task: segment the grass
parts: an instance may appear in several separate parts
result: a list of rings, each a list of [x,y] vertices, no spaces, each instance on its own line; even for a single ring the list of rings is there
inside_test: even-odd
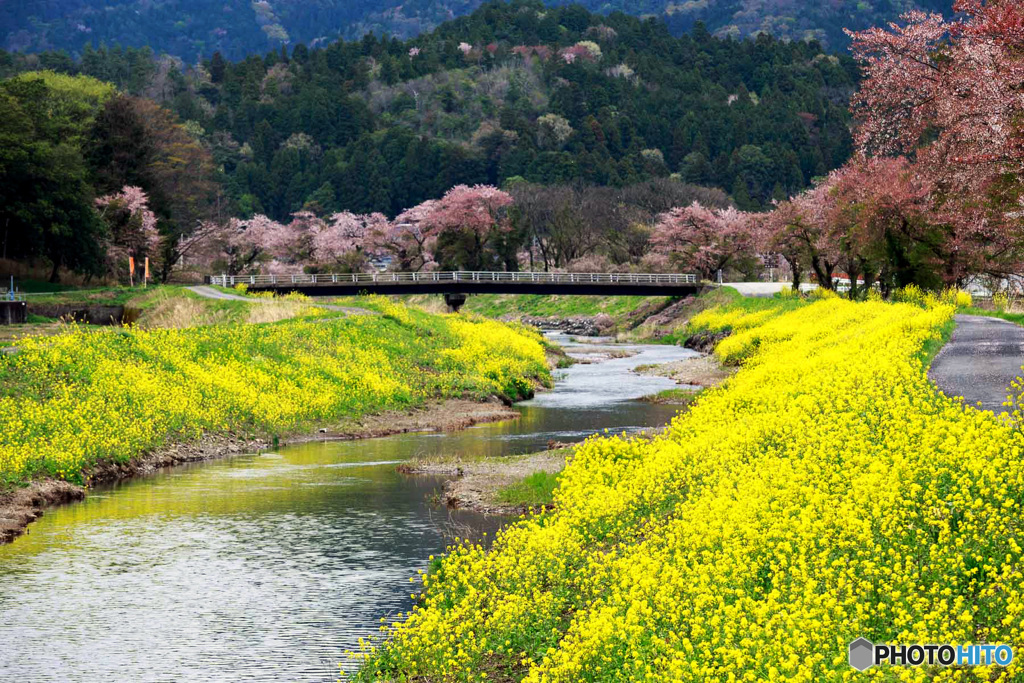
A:
[[[644,323],[628,333],[619,336],[619,341],[644,342],[681,346],[697,330],[689,325],[689,319],[701,312],[716,307],[726,307],[730,310],[750,313],[768,309],[792,310],[804,304],[804,300],[797,298],[790,299],[745,297],[732,287],[720,287],[707,290],[697,296],[687,300],[684,306],[678,312],[669,330]]]
[[[926,339],[921,349],[917,355],[924,367],[929,367],[936,356],[951,338],[956,325],[954,320],[951,319],[941,325],[937,330],[938,334],[934,337]]]
[[[245,323],[269,323],[308,315],[315,302],[282,299],[245,301],[202,297],[184,286],[172,285],[153,285],[146,288],[136,287],[105,287],[89,289],[69,289],[55,290],[28,297],[30,308],[49,306],[84,308],[98,306],[121,306],[133,311],[132,320],[140,327],[148,329],[176,329]],[[0,333],[0,339],[10,340],[36,336],[48,336],[56,333],[61,329],[56,318],[29,312],[28,325],[14,326]],[[317,317],[329,318],[343,316],[340,311],[317,310]]]
[[[26,279],[22,280],[15,277],[15,286],[20,292],[27,293],[49,293],[60,292],[78,289],[76,286],[67,284],[57,283],[53,283],[43,280]],[[9,279],[5,283],[0,281],[0,285],[9,286]]]
[[[529,475],[520,481],[499,489],[496,495],[498,502],[509,505],[535,507],[547,506],[553,504],[553,494],[558,483],[559,473],[550,473],[543,471],[538,471]]]
[[[468,297],[463,310],[494,318],[505,316],[554,317],[589,317],[605,314],[617,319],[626,316],[642,306],[663,306],[672,299],[665,297],[553,295],[499,294],[481,294]],[[442,300],[439,295],[415,295],[402,298],[410,305],[435,309]]]
[[[1024,313],[1016,313],[1004,311],[999,311],[972,306],[964,308],[958,310],[958,313],[999,318],[1019,325],[1024,326]]]
[[[146,295],[166,288],[184,289],[180,287],[166,286],[153,286],[145,289],[138,287],[103,287],[87,289],[66,289],[44,290],[37,295],[30,297],[30,303],[61,305],[108,305],[113,306],[126,305],[133,300],[139,298],[144,300]]]
[[[662,391],[652,395],[641,397],[640,401],[659,404],[688,405],[694,401],[703,390],[699,389],[674,388]]]

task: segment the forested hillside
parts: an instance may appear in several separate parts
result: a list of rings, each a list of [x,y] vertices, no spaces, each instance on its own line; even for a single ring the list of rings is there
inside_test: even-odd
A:
[[[321,45],[339,38],[356,39],[369,32],[406,38],[425,32],[450,19],[468,14],[481,5],[480,0],[175,0],[154,3],[148,0],[16,0],[0,3],[0,47],[20,51],[65,50],[79,55],[86,45],[115,44],[138,47],[149,46],[192,62],[218,51],[231,59],[288,45]],[[717,35],[749,36],[765,30],[778,37],[798,39],[815,38],[839,50],[848,44],[843,28],[861,29],[896,19],[902,12],[917,8],[948,13],[952,0],[689,0],[579,0],[588,10],[605,13],[620,12],[664,19],[677,36],[701,20]],[[560,24],[554,17],[543,22],[549,32],[558,33]],[[558,0],[547,4],[564,5],[569,3]]]
[[[217,54],[198,68],[187,68],[168,59],[155,60],[146,51],[94,50],[75,63],[57,55],[0,55],[0,68],[8,72],[44,68],[94,76],[134,95],[153,98],[176,112],[195,141],[211,154],[234,214],[263,213],[280,221],[304,207],[320,211],[382,212],[392,216],[459,183],[504,185],[511,177],[546,184],[575,181],[615,187],[673,174],[690,183],[720,188],[731,194],[740,208],[759,208],[789,196],[846,160],[851,150],[847,104],[857,76],[851,59],[827,55],[816,43],[718,39],[701,32],[674,39],[661,22],[645,22],[621,15],[606,18],[575,7],[545,10],[539,2],[494,3],[411,41],[364,39],[311,50],[302,46],[232,63]]]

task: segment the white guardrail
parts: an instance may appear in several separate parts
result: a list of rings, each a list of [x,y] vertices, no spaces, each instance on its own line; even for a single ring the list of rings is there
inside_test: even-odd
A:
[[[372,284],[409,283],[468,283],[485,282],[557,284],[688,285],[698,284],[697,275],[685,274],[599,273],[502,272],[458,271],[454,272],[393,272],[334,274],[235,275],[216,275],[210,277],[210,284],[228,287],[244,284],[250,287],[286,287],[292,285]]]

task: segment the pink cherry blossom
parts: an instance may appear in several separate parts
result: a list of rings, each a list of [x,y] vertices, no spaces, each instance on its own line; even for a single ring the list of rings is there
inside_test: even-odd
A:
[[[651,243],[655,250],[671,258],[684,269],[696,269],[704,279],[712,279],[719,269],[724,269],[741,256],[751,254],[755,246],[750,215],[732,208],[722,209],[712,209],[695,202],[689,207],[672,209],[659,217],[651,237]]]

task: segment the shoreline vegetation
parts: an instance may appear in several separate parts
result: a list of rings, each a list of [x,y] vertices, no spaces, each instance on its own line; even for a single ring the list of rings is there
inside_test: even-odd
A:
[[[937,392],[924,371],[948,331],[956,307],[932,297],[914,303],[850,302],[827,295],[814,300],[753,310],[726,307],[703,312],[691,321],[692,330],[718,336],[715,359],[736,372],[722,387],[705,392],[662,433],[649,438],[596,437],[576,446],[552,493],[553,510],[525,515],[499,532],[489,550],[468,539],[458,540],[419,577],[414,610],[394,617],[355,656],[364,662],[354,680],[605,680],[662,676],[745,680],[773,670],[775,679],[824,680],[847,670],[844,645],[857,636],[882,641],[895,621],[923,640],[1019,642],[1022,636],[1020,508],[1024,436],[1015,426]],[[817,656],[793,657],[794,638]],[[534,476],[541,490],[549,479]]]
[[[407,410],[394,410],[351,418],[329,428],[320,428],[273,439],[236,437],[229,434],[204,434],[198,441],[173,444],[122,463],[108,462],[100,464],[83,474],[85,485],[49,478],[30,482],[27,486],[0,492],[0,545],[10,542],[26,531],[26,527],[45,513],[47,508],[84,499],[92,487],[152,474],[169,467],[264,451],[285,445],[319,441],[339,441],[378,438],[410,432],[457,431],[479,424],[515,419],[520,415],[495,397],[482,401],[451,399],[415,406]]]
[[[558,476],[571,461],[577,445],[551,442],[547,450],[517,456],[468,458],[460,454],[414,459],[396,466],[397,471],[404,474],[451,477],[444,482],[439,502],[452,509],[466,509],[485,514],[509,516],[554,509],[553,492]],[[670,377],[683,386],[636,399],[643,402],[676,405],[683,411],[687,410],[705,390],[718,386],[735,373],[736,367],[725,367],[712,356],[703,355],[676,362],[639,366],[633,371],[641,374]],[[618,349],[598,343],[592,353],[578,349],[571,359],[579,363],[598,363],[623,356]],[[662,430],[651,430],[633,438],[648,439]]]
[[[164,466],[259,450],[276,443],[323,439],[368,438],[407,431],[460,429],[481,422],[515,418],[518,414],[506,406],[551,383],[549,363],[564,356],[531,330],[474,317],[434,315],[406,308],[381,297],[368,297],[359,301],[378,316],[324,316],[318,307],[307,305],[302,317],[265,324],[236,323],[198,328],[148,330],[113,328],[85,334],[72,327],[57,336],[19,341],[19,352],[0,359],[0,543],[12,540],[49,505],[81,499],[87,486],[143,474]]]

